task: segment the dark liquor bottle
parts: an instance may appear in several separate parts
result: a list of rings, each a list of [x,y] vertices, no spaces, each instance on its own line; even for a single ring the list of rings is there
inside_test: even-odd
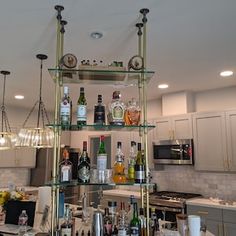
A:
[[[98,95],[98,103],[95,105],[94,110],[94,124],[103,125],[105,124],[105,107],[102,102],[102,95]]]
[[[104,232],[106,232],[106,235],[111,235],[112,231],[112,220],[110,215],[109,214],[109,209],[107,208],[105,208],[105,214],[103,218],[104,224]]]
[[[69,127],[71,124],[71,118],[72,106],[72,102],[69,96],[69,89],[66,85],[64,88],[64,95],[61,101],[60,112],[61,125],[66,128],[70,128]]]
[[[136,159],[135,168],[135,183],[145,183],[145,166],[142,153],[141,148],[141,143],[138,143],[138,150]]]
[[[85,96],[84,89],[82,86],[80,89],[80,94],[77,104],[77,124],[78,126],[82,125],[86,125],[87,119],[87,104]]]
[[[78,168],[78,181],[82,183],[88,183],[90,180],[90,159],[87,152],[87,143],[85,140],[83,143],[83,151],[80,158]]]
[[[60,172],[60,182],[70,182],[72,179],[72,164],[69,160],[69,153],[67,149],[65,148],[63,151],[63,161],[59,164]]]
[[[138,216],[138,211],[137,204],[135,201],[133,204],[133,217],[130,223],[130,236],[140,236],[140,222]]]
[[[61,225],[61,236],[72,236],[73,229],[72,218],[71,220],[71,215],[69,207],[69,205],[66,205],[65,208],[64,220],[62,224]]]

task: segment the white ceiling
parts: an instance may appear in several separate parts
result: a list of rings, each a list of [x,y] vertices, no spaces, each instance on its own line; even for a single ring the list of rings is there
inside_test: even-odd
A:
[[[67,21],[64,52],[76,54],[78,61],[85,59],[97,59],[108,63],[114,60],[121,61],[126,65],[129,59],[137,53],[137,37],[135,24],[140,21],[139,9],[144,8],[149,8],[147,31],[147,60],[148,68],[156,71],[155,75],[148,86],[148,99],[153,99],[161,96],[161,94],[185,90],[198,91],[236,85],[236,76],[226,79],[219,78],[219,71],[226,69],[236,70],[236,0],[230,0],[144,0],[66,0],[62,1],[34,0],[1,0],[0,17],[1,40],[0,47],[0,70],[11,70],[11,75],[7,78],[6,106],[22,106],[30,109],[38,97],[39,83],[39,60],[35,58],[38,53],[48,54],[48,60],[44,62],[43,83],[43,97],[47,110],[52,110],[54,102],[53,96],[54,86],[47,70],[55,65],[56,29],[56,22],[54,6],[58,4],[62,5],[66,8],[62,13],[63,19]],[[106,103],[110,100],[114,88],[99,86],[85,86],[86,97],[90,108],[97,101],[97,94],[103,93]],[[129,88],[122,90],[123,99],[127,100],[133,97],[137,97],[137,88]],[[79,85],[69,85],[74,105],[79,95]],[[90,38],[89,34],[95,30],[102,31],[104,35],[103,39],[95,40]],[[169,83],[169,88],[163,92],[157,89],[158,83]],[[25,98],[22,102],[14,99],[14,94],[24,94]]]

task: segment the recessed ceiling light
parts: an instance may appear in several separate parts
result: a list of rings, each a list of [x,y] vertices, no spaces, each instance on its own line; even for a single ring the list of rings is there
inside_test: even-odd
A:
[[[91,38],[95,39],[99,39],[103,37],[103,33],[101,32],[95,31],[91,33],[90,36]]]
[[[222,71],[220,74],[220,76],[225,77],[232,76],[233,75],[233,71],[228,71],[230,70],[226,71]]]
[[[163,89],[165,89],[169,87],[169,85],[167,84],[162,84],[158,85],[158,88]]]
[[[21,100],[25,98],[24,97],[23,95],[15,95],[15,99]]]

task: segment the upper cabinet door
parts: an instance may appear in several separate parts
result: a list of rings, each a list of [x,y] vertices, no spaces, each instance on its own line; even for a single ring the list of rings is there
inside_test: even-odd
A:
[[[171,119],[168,117],[163,117],[165,118],[160,118],[156,119],[154,125],[156,126],[154,130],[154,133],[153,138],[156,140],[168,140],[172,139],[173,135],[171,125]]]
[[[192,119],[191,114],[187,114],[185,115],[181,115],[172,117],[172,128],[174,135],[174,139],[191,139],[193,138],[192,123]]]
[[[16,149],[15,163],[15,167],[35,168],[36,164],[36,150],[35,148],[21,147],[23,148]]]
[[[16,165],[16,161],[15,163],[16,157],[16,151],[13,149],[9,149],[11,150],[0,150],[0,167],[15,167]]]
[[[224,112],[216,112],[212,113],[208,113],[194,114],[193,117],[194,144],[195,164],[195,170],[219,171],[223,171],[228,169],[227,155],[226,140],[226,133],[225,116]]]
[[[226,112],[226,123],[227,137],[227,141],[228,157],[229,171],[236,171],[236,133],[236,110],[232,111],[230,111]]]

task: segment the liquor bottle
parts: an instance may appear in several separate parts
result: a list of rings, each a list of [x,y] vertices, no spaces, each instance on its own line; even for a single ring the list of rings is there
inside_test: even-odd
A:
[[[141,148],[141,143],[138,143],[138,150],[136,159],[135,168],[135,183],[145,183],[145,166],[142,153]]]
[[[66,128],[69,128],[70,124],[71,125],[72,103],[72,102],[69,96],[69,89],[66,85],[64,88],[64,95],[61,101],[60,112],[61,125]]]
[[[118,223],[117,208],[117,202],[115,201],[108,201],[109,214],[111,218],[112,222],[112,232],[116,231],[115,228],[117,227],[115,227]]]
[[[114,91],[113,93],[113,97],[112,101],[109,105],[108,122],[112,125],[124,125],[125,121],[124,123],[125,105],[121,100],[121,96],[120,91]]]
[[[122,148],[122,144],[121,142],[117,142],[117,149],[116,156],[116,160],[114,164],[113,171],[113,179],[114,183],[125,183],[126,181],[125,171],[124,160],[124,155],[121,148]]]
[[[88,183],[90,180],[90,159],[88,155],[87,148],[87,143],[85,140],[83,143],[83,151],[80,158],[79,162],[80,162],[78,166],[78,182],[84,183]]]
[[[81,87],[80,90],[80,94],[77,104],[77,124],[78,126],[82,125],[86,125],[87,119],[87,104],[84,91],[84,87]]]
[[[140,236],[140,222],[138,216],[138,209],[137,204],[138,203],[134,202],[133,207],[133,217],[130,223],[130,236]]]
[[[140,222],[140,236],[146,236],[147,222],[147,220],[145,216],[144,215],[144,208],[140,208],[139,218]]]
[[[98,95],[98,103],[95,105],[94,110],[94,124],[103,125],[105,124],[105,107],[102,102],[102,95]]]
[[[118,236],[124,236],[128,235],[128,231],[127,216],[127,212],[125,210],[125,203],[123,202],[121,202],[121,206],[118,216]]]
[[[102,136],[100,136],[100,143],[98,152],[97,157],[97,170],[99,171],[103,171],[107,169],[107,154],[105,148],[105,144],[104,142],[105,138],[102,134]],[[101,181],[103,180],[99,178],[99,181]]]
[[[18,219],[19,231],[19,236],[23,236],[26,232],[27,233],[28,218],[28,214],[27,216],[26,210],[22,210],[21,214],[20,214]]]
[[[107,208],[105,208],[105,214],[103,218],[104,226],[104,230],[106,233],[106,234],[110,236],[112,232],[112,220],[110,215],[109,214],[109,209]]]
[[[72,179],[72,164],[69,160],[69,153],[67,149],[65,148],[63,151],[63,161],[59,164],[60,172],[60,182],[70,182]]]
[[[133,97],[132,100],[128,102],[127,108],[125,114],[125,124],[128,125],[139,125],[140,123],[140,116],[141,110],[137,103],[137,102]]]
[[[129,208],[127,215],[128,219],[128,222],[130,222],[133,216],[133,204],[135,201],[134,195],[130,195]]]
[[[128,178],[129,182],[134,182],[135,178],[135,159],[137,155],[136,146],[136,142],[132,141],[131,140],[131,145],[129,157],[128,162]]]
[[[73,228],[72,230],[73,226],[71,218],[71,215],[69,207],[68,203],[67,205],[66,203],[65,208],[64,220],[63,223],[61,225],[61,236],[72,236]]]
[[[150,213],[151,215],[149,223],[150,235],[153,236],[154,236],[156,231],[157,231],[158,222],[157,221],[157,216],[155,210],[155,208],[151,208],[151,213]]]

